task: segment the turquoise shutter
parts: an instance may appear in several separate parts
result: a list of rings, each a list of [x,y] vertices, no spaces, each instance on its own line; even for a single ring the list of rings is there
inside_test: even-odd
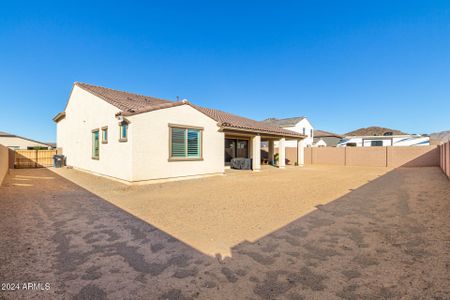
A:
[[[92,133],[93,139],[93,147],[92,156],[96,158],[100,157],[99,156],[99,131],[96,131]]]
[[[171,157],[186,157],[186,139],[185,134],[186,136],[186,131],[185,129],[177,128],[173,127],[172,129],[171,127]]]
[[[187,150],[188,157],[200,157],[200,144],[201,146],[200,139],[200,130],[188,129],[187,139],[188,147],[188,152]]]

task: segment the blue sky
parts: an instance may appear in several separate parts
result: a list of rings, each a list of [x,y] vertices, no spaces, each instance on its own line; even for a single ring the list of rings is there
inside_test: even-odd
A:
[[[2,1],[0,8],[0,130],[18,134],[45,141],[55,141],[55,126],[51,119],[57,113],[63,110],[73,83],[79,81],[169,99],[186,98],[197,104],[230,112],[259,120],[270,117],[308,116],[316,128],[342,133],[361,127],[376,125],[394,128],[413,133],[426,133],[450,129],[450,1],[427,1],[142,1],[103,2],[65,1]]]

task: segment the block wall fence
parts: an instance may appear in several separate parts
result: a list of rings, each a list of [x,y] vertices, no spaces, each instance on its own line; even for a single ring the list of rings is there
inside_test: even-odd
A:
[[[329,147],[305,148],[305,164],[322,164],[348,166],[367,166],[390,167],[417,167],[440,166],[440,147],[436,146],[422,146],[420,147],[338,147]]]

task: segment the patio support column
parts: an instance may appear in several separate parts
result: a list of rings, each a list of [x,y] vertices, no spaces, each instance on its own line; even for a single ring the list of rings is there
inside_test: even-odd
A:
[[[279,161],[278,164],[279,168],[285,168],[285,160],[286,156],[285,153],[285,138],[281,138],[279,141],[278,146],[279,157]]]
[[[305,143],[304,139],[301,139],[297,141],[297,158],[298,166],[303,166],[304,164],[304,153]]]
[[[269,140],[268,145],[268,155],[269,163],[270,161],[272,165],[276,164],[274,162],[274,149],[275,151],[274,142],[273,140]]]
[[[252,167],[253,171],[258,171],[260,170],[261,162],[261,138],[259,135],[252,137]]]

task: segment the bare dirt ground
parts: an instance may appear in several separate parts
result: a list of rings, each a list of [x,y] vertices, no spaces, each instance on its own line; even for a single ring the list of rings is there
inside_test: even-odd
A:
[[[147,186],[129,187],[101,178],[71,170],[63,170],[76,184],[48,170],[14,170],[0,189],[0,283],[50,282],[50,291],[0,291],[0,298],[11,299],[237,299],[450,299],[450,183],[438,168],[408,168],[391,170],[372,168],[307,167],[282,170],[268,170],[258,173],[234,173],[225,176]],[[222,260],[207,254],[215,253],[228,254],[232,255]]]
[[[282,170],[267,165],[262,172],[228,170],[226,176],[217,176],[200,179],[139,186],[129,186],[101,177],[71,169],[53,169],[60,175],[70,180],[122,209],[208,255],[214,256],[219,253],[222,257],[231,256],[231,249],[238,244],[245,241],[253,242],[314,210],[317,205],[330,202],[382,175],[390,170],[383,168],[365,168],[357,167],[349,169],[345,167],[311,166],[302,168],[292,167]]]

